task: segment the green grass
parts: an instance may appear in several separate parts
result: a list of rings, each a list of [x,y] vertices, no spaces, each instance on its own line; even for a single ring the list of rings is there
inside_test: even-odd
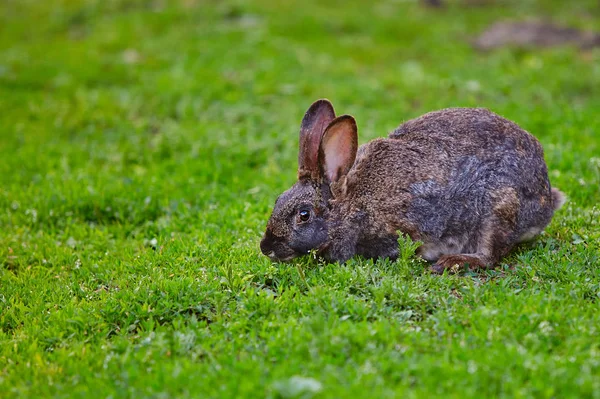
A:
[[[441,11],[424,8],[414,1],[203,1],[65,0],[61,1],[5,0],[0,6],[0,397],[213,397],[333,397],[600,397],[600,118],[600,50],[582,51],[567,47],[541,50],[502,49],[481,55],[467,43],[496,18],[546,17],[574,27],[594,28],[600,17],[597,1],[509,1],[486,7],[466,7],[456,2]],[[299,121],[310,103],[321,96],[332,100],[338,112],[356,116],[361,142],[384,135],[405,120],[431,110],[452,106],[485,106],[513,120],[536,135],[543,144],[552,182],[570,198],[541,238],[514,251],[497,271],[463,276],[431,275],[425,263],[413,258],[414,244],[402,241],[403,255],[397,262],[354,260],[340,266],[305,257],[291,264],[272,264],[257,248],[275,197],[294,182]]]

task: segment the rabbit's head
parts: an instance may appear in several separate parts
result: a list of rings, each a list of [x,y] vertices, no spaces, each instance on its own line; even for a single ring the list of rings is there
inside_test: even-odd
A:
[[[302,121],[300,131],[298,167],[298,181],[291,188],[280,195],[277,199],[264,236],[260,244],[261,252],[273,260],[284,261],[306,254],[312,249],[321,250],[327,247],[329,230],[332,222],[330,218],[330,202],[333,198],[338,186],[345,177],[355,160],[357,148],[357,130],[355,121],[351,116],[345,115],[336,118],[332,104],[327,100],[317,100],[307,111]]]

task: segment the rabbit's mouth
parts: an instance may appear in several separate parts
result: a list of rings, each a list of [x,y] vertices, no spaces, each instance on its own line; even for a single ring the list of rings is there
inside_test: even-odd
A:
[[[267,258],[268,256],[270,260],[276,262],[288,262],[297,257],[297,255],[291,255],[283,258],[276,256],[274,251],[269,252],[271,253],[266,254]]]
[[[260,248],[262,253],[266,256],[272,261],[287,262],[300,255],[293,249],[286,245],[284,241],[272,234],[268,229],[260,243]]]
[[[271,261],[276,262],[288,262],[299,256],[300,255],[294,252],[290,254],[284,254],[286,255],[279,254],[279,255],[274,252],[276,251],[272,251],[268,253],[264,253]]]

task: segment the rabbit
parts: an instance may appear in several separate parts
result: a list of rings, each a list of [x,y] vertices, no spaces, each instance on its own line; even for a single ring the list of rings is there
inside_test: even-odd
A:
[[[274,261],[288,261],[316,249],[317,254],[329,261],[343,263],[356,255],[371,259],[382,258],[397,259],[399,252],[398,233],[408,235],[411,239],[422,243],[417,250],[417,255],[432,263],[432,272],[455,271],[459,268],[482,269],[493,268],[517,243],[534,238],[548,225],[553,215],[565,202],[565,195],[555,188],[551,188],[541,145],[535,137],[512,122],[484,108],[450,108],[432,112],[402,124],[385,138],[378,138],[358,147],[357,126],[354,118],[348,115],[336,116],[332,104],[325,98],[312,104],[302,119],[300,131],[298,165],[298,181],[277,199],[260,246],[262,253]]]

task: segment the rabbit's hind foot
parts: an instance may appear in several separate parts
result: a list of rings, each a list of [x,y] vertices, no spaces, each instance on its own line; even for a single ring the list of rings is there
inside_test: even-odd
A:
[[[452,254],[441,256],[431,267],[432,273],[441,274],[447,269],[450,273],[457,273],[465,270],[477,270],[486,269],[493,267],[485,256],[478,254]]]

